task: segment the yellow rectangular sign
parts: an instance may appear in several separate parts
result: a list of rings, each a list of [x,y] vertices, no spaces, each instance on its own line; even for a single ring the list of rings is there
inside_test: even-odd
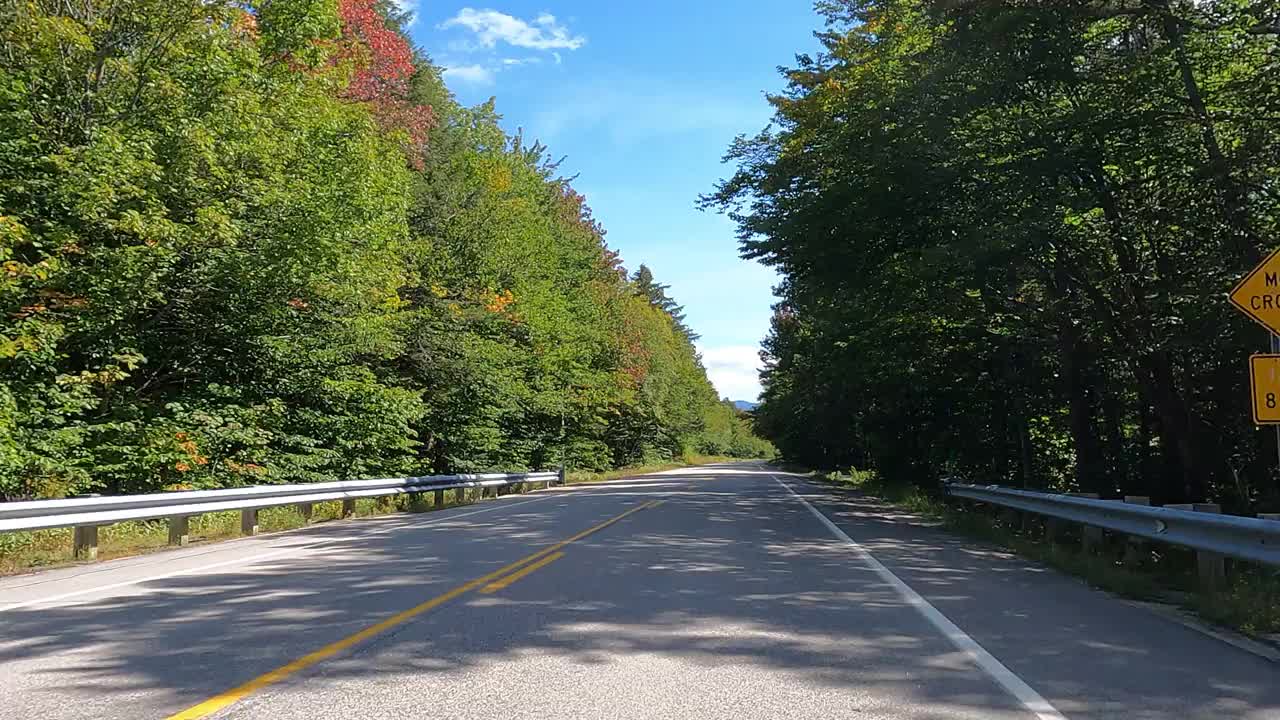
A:
[[[1254,422],[1259,425],[1272,424],[1280,424],[1280,354],[1256,354],[1250,357],[1250,371],[1252,402],[1252,411]]]

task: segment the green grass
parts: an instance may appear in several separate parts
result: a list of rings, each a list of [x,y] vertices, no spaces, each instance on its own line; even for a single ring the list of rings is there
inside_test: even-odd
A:
[[[1081,527],[1063,523],[1056,543],[1046,540],[1044,520],[1035,516],[1005,515],[994,509],[973,505],[969,507],[934,496],[914,486],[883,481],[875,473],[855,470],[848,474],[832,473],[823,476],[827,481],[859,491],[940,523],[946,529],[1008,550],[1083,579],[1091,585],[1129,598],[1173,603],[1193,611],[1206,620],[1258,637],[1280,633],[1280,573],[1273,569],[1228,560],[1228,585],[1216,592],[1201,590],[1197,580],[1194,551],[1162,544],[1148,543],[1125,564],[1125,539],[1108,534],[1098,552],[1086,553],[1082,548]]]

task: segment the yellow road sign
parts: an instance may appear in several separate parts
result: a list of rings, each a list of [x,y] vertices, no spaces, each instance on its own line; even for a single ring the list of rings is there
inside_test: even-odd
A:
[[[1229,295],[1230,301],[1240,310],[1275,334],[1280,334],[1280,249],[1271,254],[1237,285]]]
[[[1255,425],[1280,424],[1280,354],[1256,354],[1250,357],[1250,371],[1252,402],[1252,412]]]

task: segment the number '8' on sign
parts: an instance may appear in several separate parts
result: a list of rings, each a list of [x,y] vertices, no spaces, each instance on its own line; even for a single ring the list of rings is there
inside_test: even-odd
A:
[[[1277,399],[1280,395],[1280,355],[1272,354],[1258,354],[1250,357],[1250,372],[1253,420],[1257,424],[1280,424],[1280,403]]]

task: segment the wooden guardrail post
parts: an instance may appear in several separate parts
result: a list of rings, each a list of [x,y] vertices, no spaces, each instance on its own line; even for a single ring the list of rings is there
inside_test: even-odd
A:
[[[96,560],[98,553],[98,526],[93,525],[89,526],[75,526],[73,532],[73,554],[76,560]]]
[[[1199,580],[1202,588],[1209,590],[1215,590],[1221,588],[1225,583],[1226,576],[1225,559],[1221,554],[1205,551],[1197,551],[1196,555]],[[1188,511],[1221,514],[1221,506],[1214,503],[1187,503],[1185,504],[1167,504],[1165,508]]]
[[[1095,552],[1100,549],[1103,541],[1103,533],[1102,529],[1094,526],[1086,525],[1082,525],[1082,549],[1087,553]],[[1091,499],[1099,499],[1099,493],[1093,493],[1079,492],[1077,493],[1069,493],[1070,496]]]
[[[1146,543],[1134,537],[1126,537],[1123,561],[1125,565],[1134,566],[1139,565],[1146,550]],[[1130,504],[1150,506],[1150,498],[1147,496],[1131,496],[1125,495],[1123,502]]]
[[[190,540],[189,527],[190,516],[173,516],[168,519],[168,544],[172,546],[184,546],[188,544]]]
[[[433,503],[434,509],[441,509],[446,503],[444,490],[435,490],[433,498]]]
[[[356,508],[356,502],[355,498],[345,498],[342,502],[340,517],[343,518],[349,518],[354,516]]]
[[[301,503],[297,506],[300,514],[304,522],[309,524],[312,520],[314,512],[314,503]]]
[[[258,517],[258,509],[254,508],[241,510],[241,534],[247,536],[252,536],[258,534],[259,530]]]

